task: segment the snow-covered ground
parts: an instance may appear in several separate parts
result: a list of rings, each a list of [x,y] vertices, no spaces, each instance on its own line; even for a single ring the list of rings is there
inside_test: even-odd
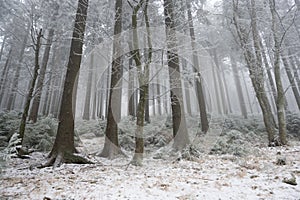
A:
[[[279,199],[300,200],[300,142],[294,142],[289,147],[260,147],[255,155],[249,155],[245,157],[237,157],[230,155],[212,155],[204,154],[192,161],[173,158],[167,159],[153,159],[153,154],[145,155],[144,165],[139,168],[128,164],[131,158],[118,158],[114,160],[108,160],[94,156],[90,158],[98,162],[93,165],[77,165],[73,164],[63,165],[59,168],[29,169],[30,165],[46,161],[42,153],[33,153],[30,160],[12,159],[6,163],[6,168],[2,170],[0,184],[0,199],[79,199],[126,199],[130,200],[153,199],[158,200],[177,199],[181,200],[189,199]],[[83,139],[84,148],[88,153],[100,148],[104,138]],[[290,179],[294,175],[299,185],[294,186],[283,182],[283,178]],[[278,158],[286,158],[286,165],[281,165],[276,164]]]

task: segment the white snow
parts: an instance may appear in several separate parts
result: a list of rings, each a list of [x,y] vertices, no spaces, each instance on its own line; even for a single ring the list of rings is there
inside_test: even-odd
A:
[[[32,153],[32,159],[27,160],[13,159],[7,162],[7,168],[3,169],[0,182],[0,199],[42,199],[46,197],[50,199],[101,199],[105,200],[118,199],[138,200],[145,199],[165,200],[170,199],[188,200],[193,199],[261,199],[296,200],[300,199],[300,142],[294,142],[292,146],[282,147],[262,147],[258,149],[258,154],[242,157],[237,157],[230,155],[210,155],[204,154],[192,161],[171,159],[165,160],[153,159],[151,154],[145,156],[143,167],[136,167],[128,164],[131,158],[119,158],[112,160],[96,157],[90,157],[98,163],[91,165],[65,164],[58,168],[29,169],[30,164],[45,162],[45,155],[38,153]],[[91,152],[102,148],[103,138],[83,139],[86,152]],[[298,185],[294,186],[281,182],[285,177],[290,178],[293,173],[296,177]],[[281,166],[275,164],[278,156],[286,157],[287,163]]]

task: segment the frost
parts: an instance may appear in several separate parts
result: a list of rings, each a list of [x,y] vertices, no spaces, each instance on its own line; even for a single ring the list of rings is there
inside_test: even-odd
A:
[[[225,133],[220,136],[217,140],[217,141],[213,147],[210,152],[212,154],[231,154],[237,156],[244,156],[250,153],[251,146],[255,146],[251,142],[252,138],[258,137],[253,134],[253,132],[247,133],[242,133],[236,130],[232,130],[230,131]]]
[[[221,129],[218,133],[212,132],[205,134],[200,134],[197,138],[200,142],[195,142],[179,152],[175,152],[172,148],[172,131],[166,115],[151,119],[151,124],[145,124],[144,130],[145,144],[145,151],[143,167],[136,167],[128,164],[131,160],[134,148],[135,119],[129,118],[123,118],[119,124],[120,142],[128,157],[119,157],[113,161],[94,156],[93,152],[100,151],[104,143],[104,137],[96,137],[95,130],[103,134],[105,122],[96,120],[88,122],[80,120],[75,123],[76,133],[81,139],[81,151],[97,164],[91,165],[64,164],[56,169],[49,168],[39,169],[30,168],[29,166],[39,164],[44,161],[47,154],[39,152],[32,152],[30,159],[11,158],[7,160],[0,159],[1,178],[0,183],[1,198],[6,199],[65,199],[147,199],[234,199],[298,199],[300,192],[299,187],[285,183],[300,180],[299,161],[300,142],[296,140],[291,140],[292,145],[285,147],[267,147],[267,141],[266,134],[261,127],[259,118],[254,117],[244,121],[237,118],[226,119],[223,125],[221,119],[215,119],[211,125],[213,130]],[[41,137],[37,146],[43,151],[51,146],[47,139],[54,137],[58,121],[46,118],[35,124],[28,124],[29,130]],[[187,117],[189,132],[192,139],[199,130],[199,117]],[[285,158],[285,165],[278,165],[277,158]],[[11,139],[10,143],[15,144],[17,133]],[[33,139],[28,139],[30,145]],[[33,137],[29,132],[28,136]]]

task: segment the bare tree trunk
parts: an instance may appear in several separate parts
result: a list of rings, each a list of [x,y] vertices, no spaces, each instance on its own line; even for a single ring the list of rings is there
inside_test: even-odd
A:
[[[91,52],[90,61],[89,69],[88,74],[87,86],[85,100],[83,116],[84,121],[85,120],[90,120],[90,112],[91,102],[92,84],[92,80],[94,72],[94,52]]]
[[[93,91],[93,104],[92,115],[92,119],[95,120],[96,118],[96,112],[98,108],[97,107],[98,103],[97,105],[97,99],[98,101],[97,97],[97,93],[96,80],[96,73],[94,73],[93,80],[94,84],[92,85],[94,86]]]
[[[75,21],[72,38],[69,59],[67,66],[67,70],[62,97],[60,108],[58,128],[56,138],[47,163],[42,166],[49,166],[53,164],[54,167],[58,166],[62,163],[76,163],[80,164],[89,162],[85,159],[80,157],[73,154],[75,152],[74,137],[74,127],[73,104],[73,100],[74,88],[76,80],[80,67],[82,55],[83,48],[83,41],[85,33],[86,22],[88,5],[88,0],[78,0],[78,4]]]
[[[297,65],[294,63],[296,63],[295,59],[297,59],[294,55],[293,57],[289,51],[289,57],[291,58],[289,58],[291,65],[294,77],[298,87],[298,90],[300,90],[300,79],[299,75],[297,71]]]
[[[121,77],[121,51],[121,41],[120,34],[122,30],[122,0],[116,0],[115,5],[115,16],[114,33],[112,65],[111,76],[111,85],[109,91],[109,96],[107,100],[108,101],[107,114],[107,122],[105,136],[106,134],[104,147],[100,155],[100,156],[105,157],[112,158],[116,155],[120,153],[119,143],[118,138],[118,127],[117,122],[114,115],[113,110],[114,109],[119,106],[120,100],[115,98],[114,97],[118,84]]]
[[[221,73],[223,73],[221,68],[220,69],[220,65],[219,62],[216,48],[213,48],[212,52],[211,53],[212,57],[214,58],[214,62],[216,66],[216,69],[220,71],[215,72],[217,73],[216,74],[218,78],[218,84],[219,82],[218,86],[220,91],[221,100],[222,104],[222,108],[224,112],[224,114],[228,114],[228,110],[225,98],[224,88],[222,83],[224,82],[221,76]]]
[[[157,80],[156,89],[157,93],[156,97],[158,106],[158,115],[161,116],[162,114],[162,106],[163,102],[162,104],[161,91],[161,84],[162,84],[160,79],[160,75],[158,72],[157,76]],[[162,52],[162,66],[163,64],[163,50]],[[156,70],[159,70],[159,67],[157,67]]]
[[[242,90],[241,82],[240,81],[239,72],[237,66],[236,59],[235,61],[234,55],[230,54],[231,65],[233,72],[234,79],[236,87],[239,100],[240,108],[242,115],[246,120],[248,118],[247,113],[246,106],[243,93]]]
[[[279,136],[280,142],[283,146],[287,144],[286,133],[286,127],[285,110],[284,105],[285,107],[285,97],[284,90],[282,84],[280,72],[280,54],[281,48],[280,43],[280,39],[277,33],[279,31],[277,26],[278,26],[277,14],[275,6],[275,0],[269,0],[270,8],[272,16],[272,28],[274,43],[274,70],[275,78],[277,89],[277,102],[276,100],[277,106],[277,112],[279,131]],[[299,107],[300,110],[300,101],[298,105]]]
[[[263,115],[264,122],[268,136],[269,145],[274,145],[275,126],[270,104],[265,92],[263,70],[261,64],[261,60],[255,56],[259,56],[258,52],[256,47],[256,54],[254,55],[248,45],[248,34],[244,31],[246,30],[240,26],[238,19],[238,5],[236,0],[232,0],[233,4],[233,22],[236,28],[237,33],[239,38],[243,53],[249,69],[250,76],[256,95],[258,101],[262,111]],[[254,29],[257,24],[254,24],[255,18],[252,18],[251,23],[252,21],[252,28],[253,34],[257,36]],[[254,41],[258,42],[259,41],[254,38]]]
[[[228,86],[225,75],[224,70],[222,70],[221,75],[222,75],[221,77],[223,81],[224,85],[225,93],[228,109],[228,112],[231,113],[232,113],[232,108],[230,99],[229,95]]]
[[[186,107],[188,115],[190,116],[192,115],[191,102],[189,87],[189,82],[185,80],[183,80],[184,84],[184,89],[185,97]],[[187,68],[187,61],[185,59],[181,59],[182,63],[182,68],[185,69]]]
[[[218,87],[218,82],[217,78],[216,73],[219,73],[216,70],[213,62],[211,62],[212,64],[212,71],[214,86],[215,95],[217,103],[217,108],[218,114],[221,114],[222,112],[221,101],[219,92]]]
[[[134,92],[134,81],[132,65],[133,63],[133,59],[131,58],[129,58],[129,74],[128,91],[128,115],[134,117],[136,116],[135,111],[135,105],[134,100],[135,102],[134,94],[135,90]]]
[[[0,53],[0,63],[2,59],[3,52],[7,38],[7,35],[5,35],[2,41],[2,43]]]
[[[12,48],[11,48],[7,56],[5,64],[3,70],[1,74],[0,83],[0,107],[2,102],[3,101],[4,93],[6,87],[8,71],[12,54]]]
[[[245,87],[245,90],[247,98],[248,101],[251,114],[255,113],[253,111],[253,109],[252,104],[249,93],[248,85],[245,79],[245,77],[243,71],[241,71],[242,79],[243,79],[243,83]],[[246,107],[246,104],[245,105]]]
[[[40,70],[39,76],[36,87],[36,93],[34,97],[32,105],[31,110],[29,117],[29,121],[30,120],[34,123],[37,121],[38,113],[40,105],[41,97],[43,89],[44,81],[49,58],[51,49],[52,41],[54,34],[54,29],[50,29],[48,35],[47,44],[46,48],[44,52],[41,69]]]
[[[297,85],[296,85],[294,77],[288,61],[286,57],[285,57],[282,52],[281,59],[282,59],[285,70],[290,84],[296,101],[299,111],[300,109],[300,97],[299,92],[297,88]]]
[[[259,39],[261,50],[261,54],[263,59],[267,74],[269,83],[271,88],[272,94],[275,100],[276,98],[277,100],[277,94],[276,89],[273,78],[271,71],[271,67],[268,62],[266,54],[266,51],[262,42],[262,38]]]
[[[187,146],[190,142],[186,125],[186,121],[184,113],[184,107],[182,91],[180,70],[179,65],[179,60],[177,50],[176,28],[174,19],[173,8],[173,4],[172,0],[164,0],[164,4],[165,26],[166,30],[167,46],[168,50],[167,52],[170,87],[170,92],[172,113],[173,131],[174,140],[173,149],[180,150]],[[202,126],[203,131],[206,132],[208,128],[205,126],[209,124],[205,122]],[[204,100],[200,106],[205,107]]]
[[[27,44],[28,36],[31,24],[29,23],[28,23],[24,38],[23,37],[23,42],[21,48],[18,62],[15,70],[15,74],[13,80],[12,86],[12,90],[9,96],[7,107],[7,110],[13,110],[14,108],[15,101],[17,93],[18,88],[19,80],[22,64],[22,63],[24,56],[24,52]]]
[[[192,20],[191,6],[189,1],[187,1],[188,22],[189,24],[190,33],[192,50],[193,50],[193,56],[194,72],[197,73],[196,84],[196,90],[197,98],[199,106],[200,112],[201,128],[202,132],[206,133],[208,131],[209,127],[209,123],[207,117],[206,105],[203,88],[202,81],[202,79],[199,67],[200,67],[197,53],[196,48],[195,40],[196,40],[194,31],[193,18]],[[167,3],[170,3],[168,0]]]
[[[19,129],[19,133],[18,137],[19,137],[21,141],[20,144],[21,146],[23,143],[24,135],[26,126],[26,122],[28,114],[31,101],[33,97],[33,94],[36,82],[38,75],[38,71],[40,67],[39,64],[39,57],[41,42],[42,37],[43,37],[42,33],[42,29],[40,29],[35,42],[34,40],[33,43],[34,41],[35,60],[35,64],[34,71],[30,86],[29,92],[28,92],[26,101],[20,124]]]
[[[148,0],[146,0],[144,10],[147,34],[147,42],[150,49],[146,52],[147,59],[145,59],[144,70],[141,61],[141,55],[139,47],[139,42],[137,26],[137,16],[139,9],[143,6],[144,2],[143,0],[140,0],[136,6],[132,6],[133,11],[132,16],[132,25],[133,49],[131,53],[134,60],[137,68],[139,87],[140,95],[137,110],[137,121],[136,123],[137,127],[135,133],[135,153],[131,163],[135,165],[142,165],[143,156],[144,150],[144,140],[143,135],[144,123],[147,119],[146,110],[147,102],[149,90],[149,66],[151,62],[152,56],[152,44],[151,44],[148,14],[147,12],[148,6]]]
[[[43,110],[42,112],[44,116],[48,116],[50,111],[51,99],[52,94],[54,85],[54,80],[55,80],[54,76],[53,76],[56,70],[56,62],[55,62],[57,58],[57,49],[55,46],[52,51],[53,52],[52,57],[50,63],[51,68],[49,74],[48,82],[46,90],[45,101],[44,100]]]
[[[146,39],[148,40],[144,42],[148,44],[148,49],[144,52],[147,57],[145,57],[145,68],[146,88],[144,88],[148,91],[146,91],[145,102],[145,122],[150,123],[151,119],[150,121],[149,100],[149,83],[150,65],[152,61],[152,45],[150,27],[150,21],[148,15],[148,8],[149,0],[146,0],[144,10],[144,16],[146,28],[147,35]]]

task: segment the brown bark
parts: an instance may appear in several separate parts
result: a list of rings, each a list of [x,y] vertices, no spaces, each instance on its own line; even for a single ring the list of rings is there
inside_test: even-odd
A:
[[[135,102],[134,93],[134,81],[132,65],[133,63],[133,59],[131,58],[129,58],[129,74],[128,91],[128,115],[134,117],[136,116],[135,111],[135,105],[134,100]]]
[[[256,95],[258,101],[263,114],[264,123],[267,131],[269,145],[274,145],[275,126],[270,104],[265,92],[264,83],[264,78],[263,69],[261,65],[261,61],[259,57],[259,50],[255,48],[256,55],[252,53],[252,49],[248,45],[249,39],[245,29],[238,21],[238,5],[236,0],[232,0],[233,6],[233,22],[235,26],[238,36],[243,52],[249,71],[251,81],[255,91]],[[253,40],[255,41],[255,45],[257,48],[257,34],[255,30],[256,26],[255,22],[255,18],[252,18],[251,22],[253,35]]]
[[[26,122],[28,114],[31,101],[33,97],[33,94],[36,82],[38,75],[38,71],[40,67],[39,63],[39,59],[40,49],[42,36],[42,29],[40,29],[36,39],[36,43],[34,43],[35,59],[35,64],[33,76],[30,85],[30,87],[25,104],[24,110],[23,111],[21,120],[19,128],[19,134],[18,136],[21,141],[20,140],[20,144],[21,146],[23,142],[26,125]]]
[[[196,84],[196,88],[195,86],[197,96],[198,104],[200,112],[201,128],[202,132],[206,133],[207,132],[209,128],[209,124],[207,116],[206,105],[203,88],[202,81],[202,79],[200,71],[200,67],[197,53],[195,40],[196,40],[194,31],[193,18],[192,20],[191,6],[189,1],[187,1],[187,10],[189,27],[191,40],[191,44],[193,53],[193,55],[194,73],[197,73]]]
[[[272,28],[274,43],[274,68],[275,80],[277,88],[277,97],[276,101],[277,109],[277,113],[279,132],[279,136],[280,142],[283,146],[287,144],[286,133],[286,129],[285,108],[285,97],[284,90],[282,85],[280,69],[280,54],[281,48],[280,39],[277,33],[279,31],[277,25],[278,27],[277,12],[275,6],[275,0],[269,0],[270,7],[272,18]],[[300,110],[300,103],[299,105],[298,104]],[[251,1],[254,2],[254,0]]]
[[[104,146],[100,156],[107,157],[111,159],[115,157],[116,155],[120,153],[120,150],[118,138],[118,130],[117,119],[115,118],[113,110],[120,106],[120,100],[115,98],[113,96],[117,89],[118,83],[121,77],[121,41],[120,34],[122,30],[122,0],[116,0],[115,5],[115,16],[114,33],[112,66],[111,73],[111,78],[108,101],[107,114],[107,122],[105,134],[106,135],[105,140]]]
[[[170,89],[171,106],[172,110],[173,134],[174,140],[173,148],[176,150],[180,150],[186,147],[190,142],[186,125],[186,121],[184,113],[184,107],[182,91],[180,70],[179,65],[179,61],[177,48],[176,29],[173,11],[173,4],[172,0],[164,0],[164,10],[165,22],[167,45],[167,54],[169,75]],[[205,103],[201,105],[205,107]],[[203,123],[202,126],[206,126]]]
[[[94,71],[93,73],[94,67],[94,52],[91,52],[90,61],[90,63],[88,73],[87,87],[86,92],[84,108],[83,115],[83,119],[86,120],[90,120],[90,114],[91,100],[92,86],[92,82]]]
[[[34,97],[32,105],[31,110],[29,117],[29,121],[30,120],[34,123],[37,121],[38,113],[40,105],[42,92],[43,90],[44,81],[47,67],[51,49],[52,41],[54,34],[54,29],[50,29],[48,35],[47,44],[46,48],[44,52],[41,69],[40,70],[38,79],[36,87],[36,93]]]
[[[146,53],[151,56],[146,59],[148,59],[144,65],[144,70],[141,61],[141,55],[139,47],[139,42],[137,26],[137,16],[139,9],[143,6],[144,2],[143,0],[140,0],[136,6],[132,6],[133,12],[131,17],[132,23],[132,36],[133,42],[131,54],[135,62],[137,70],[138,75],[139,89],[140,95],[137,108],[137,120],[136,124],[137,126],[135,132],[135,151],[134,156],[131,163],[135,165],[142,165],[143,156],[144,150],[144,140],[143,136],[144,122],[146,120],[145,115],[145,108],[149,90],[149,65],[151,61],[152,50],[151,49]],[[148,22],[147,9],[148,2],[147,0],[144,12],[147,23]]]
[[[87,163],[80,159],[76,159],[79,157],[74,155],[75,151],[74,136],[74,118],[72,108],[73,110],[73,98],[74,88],[76,80],[80,67],[82,57],[83,45],[83,41],[85,33],[86,22],[88,5],[88,0],[78,0],[78,4],[75,21],[70,49],[69,60],[67,65],[67,69],[61,102],[59,117],[59,121],[57,133],[56,138],[47,163],[44,166],[54,165],[54,167],[59,166],[62,162],[69,163],[71,162],[76,163]]]
[[[53,52],[50,64],[51,67],[49,73],[48,82],[46,90],[45,100],[43,106],[43,110],[42,112],[44,116],[48,116],[50,111],[51,100],[52,92],[53,90],[55,77],[54,76],[56,68],[56,64],[55,60],[57,59],[57,49],[58,48],[54,47],[52,52]]]

